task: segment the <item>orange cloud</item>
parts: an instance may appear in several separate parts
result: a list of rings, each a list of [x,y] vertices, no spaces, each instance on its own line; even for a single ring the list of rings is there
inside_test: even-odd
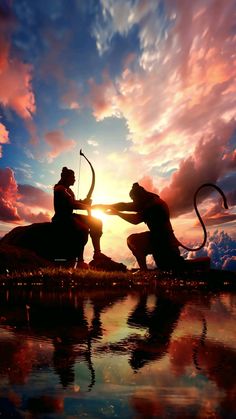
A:
[[[19,222],[20,220],[16,205],[17,193],[17,184],[15,180],[13,172],[9,167],[5,169],[0,169],[0,220],[7,222]]]
[[[90,89],[90,93],[87,98],[88,102],[93,109],[93,114],[98,121],[110,116],[115,116],[117,112],[117,107],[114,102],[116,98],[116,89],[114,84],[106,72],[103,75],[103,83],[99,85],[95,83],[94,79],[90,79],[89,82]]]
[[[24,221],[28,223],[37,223],[50,222],[53,215],[48,212],[44,212],[41,210],[37,209],[35,213],[29,208],[24,204],[20,205],[22,204],[18,203],[17,206],[18,213],[22,221]]]
[[[1,123],[0,124],[0,144],[5,144],[5,143],[9,143],[9,134],[5,126]],[[0,146],[0,157],[2,157],[2,149],[1,145]]]
[[[11,11],[0,8],[0,24],[3,29],[0,33],[0,104],[13,110],[22,118],[26,120],[32,119],[32,114],[36,111],[35,99],[31,84],[32,76],[32,66],[24,63],[17,58],[11,56],[10,49],[11,35],[15,27],[16,22],[11,13]]]
[[[227,173],[231,167],[231,160],[229,159],[223,158],[223,152],[225,147],[236,127],[236,122],[232,120],[232,122],[218,126],[218,136],[206,140],[202,139],[197,145],[193,154],[193,155],[181,161],[179,169],[172,176],[170,185],[162,190],[161,195],[168,203],[172,211],[172,215],[176,216],[193,209],[193,196],[198,187],[204,183],[216,183],[221,176]],[[199,194],[199,200],[205,198],[211,192],[210,188]]]
[[[0,169],[0,220],[9,223],[20,223],[27,222],[29,223],[50,221],[52,206],[52,200],[51,196],[38,188],[28,185],[17,185],[14,175],[14,172],[9,168]]]
[[[215,137],[218,145],[218,129],[222,122],[229,123],[236,113],[235,84],[236,70],[234,53],[236,45],[236,39],[234,35],[234,1],[228,1],[226,9],[224,4],[219,2],[203,5],[201,1],[190,2],[186,1],[176,2],[167,0],[165,12],[158,28],[157,24],[159,15],[157,9],[156,2],[145,3],[145,10],[141,10],[130,1],[125,20],[123,8],[112,1],[109,4],[109,13],[105,14],[104,25],[96,28],[100,52],[108,50],[111,39],[118,33],[125,36],[137,22],[137,30],[140,43],[140,54],[134,62],[135,57],[125,60],[122,74],[114,82],[107,76],[100,85],[90,81],[90,104],[97,120],[116,115],[122,116],[126,120],[132,150],[142,155],[145,161],[152,157],[149,168],[165,167],[167,176],[170,169],[176,169],[181,165],[182,174],[185,165],[186,173],[190,171],[194,150],[200,149],[200,145]],[[229,134],[222,147],[226,149],[230,138]],[[215,168],[212,174],[209,169],[209,177],[214,178]],[[103,5],[103,10],[107,13],[107,5]],[[184,163],[179,163],[184,159]]]
[[[40,189],[31,185],[23,184],[19,184],[18,187],[18,196],[24,203],[26,205],[32,208],[38,208],[40,203],[41,208],[46,208],[44,209],[52,210],[52,206],[53,200],[52,195],[47,193]]]
[[[158,191],[153,183],[153,179],[149,176],[144,176],[139,180],[139,184],[149,191],[154,192],[152,193],[157,193],[158,195]]]
[[[31,118],[36,109],[34,96],[31,85],[31,80],[32,66],[23,63],[16,59],[11,59],[4,70],[0,72],[0,101],[3,105],[12,109],[20,116],[24,119]]]
[[[64,152],[68,151],[72,149],[76,146],[76,144],[75,140],[71,139],[66,139],[63,132],[58,130],[59,131],[54,130],[56,131],[51,131],[45,134],[45,142],[50,146],[51,150],[47,154],[48,159],[51,161],[59,155]]]

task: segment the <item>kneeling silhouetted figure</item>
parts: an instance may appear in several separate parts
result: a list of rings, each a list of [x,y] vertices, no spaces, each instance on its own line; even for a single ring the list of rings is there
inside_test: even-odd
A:
[[[126,221],[133,224],[145,223],[150,230],[144,232],[130,235],[127,239],[128,246],[136,258],[140,268],[145,270],[147,269],[146,258],[147,254],[152,254],[158,268],[165,270],[180,268],[184,262],[178,247],[179,243],[174,234],[170,220],[169,210],[167,205],[158,195],[146,190],[137,183],[134,183],[130,192],[131,202],[126,203],[122,202],[109,205],[100,205],[94,207],[109,211],[110,214],[117,215]]]

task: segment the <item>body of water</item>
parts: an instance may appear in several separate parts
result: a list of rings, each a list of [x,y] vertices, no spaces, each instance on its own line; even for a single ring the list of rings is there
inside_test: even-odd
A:
[[[236,341],[235,337],[236,303],[236,294],[225,292],[210,293],[195,290],[159,291],[144,289],[140,291],[92,291],[48,292],[37,289],[29,291],[3,290],[0,294],[0,417],[5,418],[136,418],[236,418]]]

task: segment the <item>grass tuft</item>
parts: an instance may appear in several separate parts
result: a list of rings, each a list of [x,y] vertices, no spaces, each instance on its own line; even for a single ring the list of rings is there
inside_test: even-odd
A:
[[[185,272],[177,275],[172,272],[163,272],[155,270],[144,272],[139,271],[134,273],[130,271],[124,272],[114,272],[98,271],[91,269],[85,270],[61,267],[46,267],[29,270],[6,272],[0,275],[0,287],[44,287],[50,289],[67,289],[76,288],[81,289],[96,288],[137,288],[144,287],[183,288],[207,288],[220,289],[231,288],[235,289],[236,285],[236,273],[221,271],[197,272],[189,274]]]

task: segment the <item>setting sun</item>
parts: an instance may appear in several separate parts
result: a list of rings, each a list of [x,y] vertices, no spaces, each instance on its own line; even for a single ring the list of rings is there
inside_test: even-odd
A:
[[[99,210],[95,209],[97,210],[92,210],[92,216],[99,219],[104,223],[105,223],[107,219],[107,215],[101,210]]]

